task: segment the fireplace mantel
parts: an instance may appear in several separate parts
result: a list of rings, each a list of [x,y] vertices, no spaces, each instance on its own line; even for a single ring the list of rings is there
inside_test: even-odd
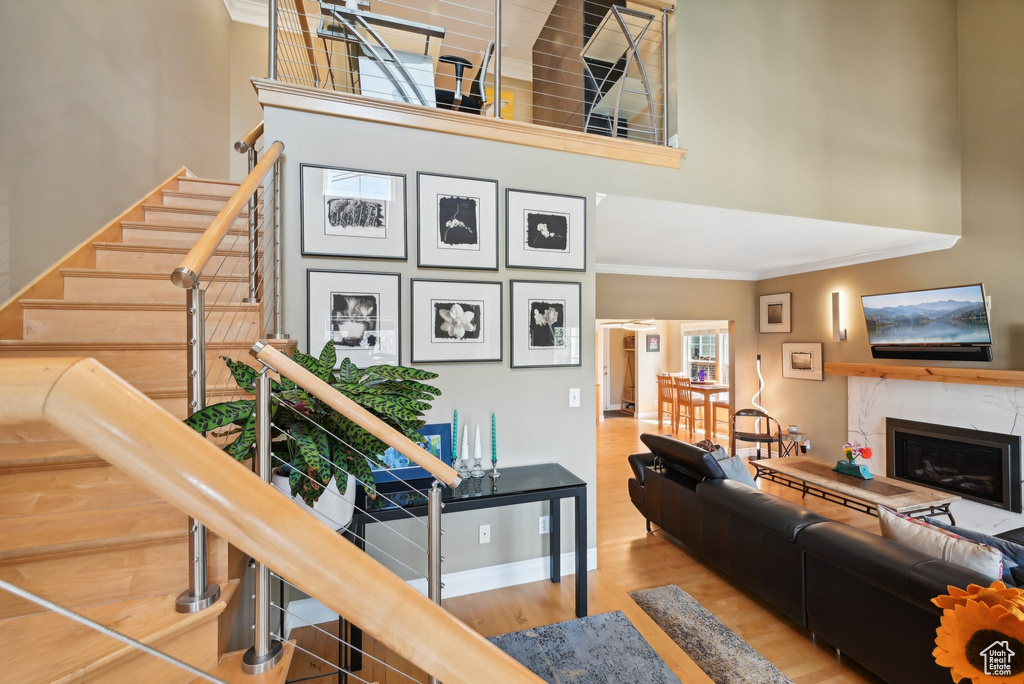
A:
[[[824,363],[824,370],[826,374],[860,377],[873,377],[889,379],[965,384],[1011,387],[1024,387],[1024,371],[901,365],[864,364],[858,363]]]

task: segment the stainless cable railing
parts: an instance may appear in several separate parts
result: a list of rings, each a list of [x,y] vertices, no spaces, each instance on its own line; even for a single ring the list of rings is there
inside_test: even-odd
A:
[[[667,92],[669,19],[673,2],[659,8],[655,2],[627,8],[624,3],[595,10],[596,4],[522,0],[441,0],[427,8],[407,0],[338,0],[334,3],[305,0],[275,0],[271,2],[271,78],[306,87],[532,123],[662,145],[668,144]]]
[[[241,358],[254,337],[282,338],[280,295],[280,194],[279,189],[281,142],[274,142],[263,156],[259,143],[263,127],[261,122],[235,144],[235,149],[248,155],[249,173],[172,275],[171,281],[186,290],[188,411],[190,415],[203,409],[213,395],[227,401],[241,397],[241,392],[230,380],[230,372],[224,363],[207,364],[210,358]],[[220,595],[219,587],[209,581],[206,529],[190,518],[189,584],[175,602],[178,612],[194,612],[210,607]]]

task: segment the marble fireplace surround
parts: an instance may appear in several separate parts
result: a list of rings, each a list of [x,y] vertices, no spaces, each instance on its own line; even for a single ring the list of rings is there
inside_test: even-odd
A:
[[[848,377],[848,425],[849,439],[871,447],[875,457],[864,462],[875,475],[886,475],[886,443],[885,418],[889,417],[957,427],[1024,436],[1024,387],[909,380],[878,377],[852,377]],[[963,501],[952,504],[952,510],[958,525],[988,533],[999,532],[1024,526],[1024,516],[973,501]]]

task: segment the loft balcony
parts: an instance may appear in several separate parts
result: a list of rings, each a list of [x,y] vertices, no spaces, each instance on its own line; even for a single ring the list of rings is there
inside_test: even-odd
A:
[[[676,168],[684,151],[676,149],[668,64],[674,0],[645,0],[614,5],[611,0],[429,0],[410,4],[393,0],[270,0],[270,77],[257,83],[264,104],[299,107],[343,116]]]

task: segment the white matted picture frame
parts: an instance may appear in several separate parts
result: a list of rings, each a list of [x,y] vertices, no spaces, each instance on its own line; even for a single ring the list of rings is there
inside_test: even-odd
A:
[[[506,189],[506,265],[510,268],[521,268],[578,271],[586,271],[586,221],[587,199],[583,197],[510,189]]]
[[[370,258],[404,260],[408,258],[407,248],[406,175],[309,164],[300,164],[300,193],[301,251],[303,255]]]
[[[783,357],[782,372],[783,378],[823,381],[822,343],[782,343],[782,349]]]
[[[339,366],[342,358],[348,358],[360,368],[383,364],[400,365],[400,273],[390,273],[318,270],[311,269],[307,271],[307,289],[308,349],[310,354],[317,354],[330,339],[335,344]]]
[[[498,181],[419,172],[417,178],[418,227],[417,232],[418,266],[431,267],[488,270],[498,270]]]
[[[432,280],[428,279],[412,279],[411,284],[411,316],[412,364],[454,362],[486,362],[502,360],[503,312],[502,282]]]
[[[511,332],[511,368],[543,368],[581,365],[581,284],[576,282],[520,281],[514,280],[510,282]]]
[[[759,296],[759,333],[791,333],[791,292]]]

